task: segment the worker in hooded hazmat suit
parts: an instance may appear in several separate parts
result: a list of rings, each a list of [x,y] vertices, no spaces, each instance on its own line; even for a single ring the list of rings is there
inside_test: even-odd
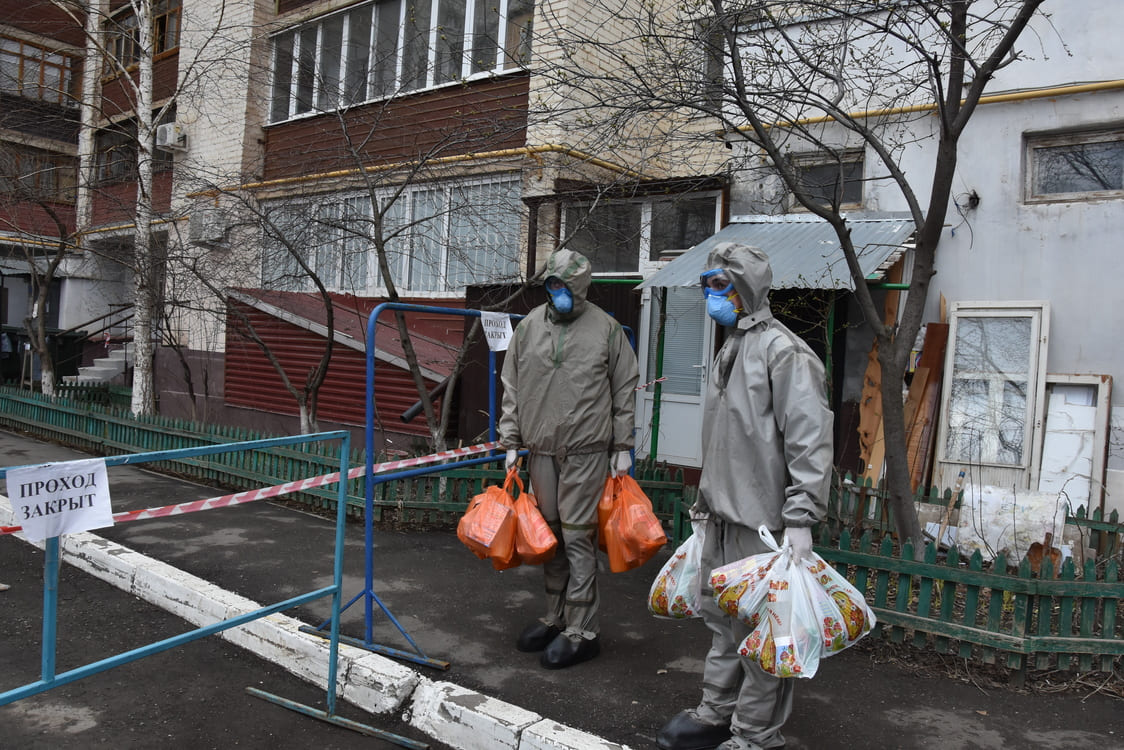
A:
[[[725,242],[711,250],[702,280],[708,313],[729,333],[713,364],[704,407],[702,444],[703,462],[696,515],[706,516],[701,566],[706,571],[768,550],[757,531],[764,524],[778,539],[783,529],[798,560],[810,557],[812,549],[811,527],[825,515],[833,461],[833,416],[827,404],[824,366],[805,342],[772,316],[767,297],[773,278],[767,256],[755,247]],[[657,745],[664,750],[700,750],[717,746],[724,750],[756,750],[781,747],[786,743],[780,731],[791,711],[795,679],[772,677],[751,660],[738,654],[738,646],[751,630],[745,623],[722,612],[715,604],[707,575],[703,577],[702,618],[712,633],[712,644],[705,661],[702,698],[698,706],[675,715],[657,734]]]
[[[550,669],[564,668],[593,658],[600,653],[597,580],[597,506],[610,471],[617,476],[628,472],[632,462],[635,388],[638,380],[637,359],[620,324],[586,298],[593,272],[587,257],[563,248],[551,254],[542,272],[549,301],[533,309],[517,326],[506,354],[501,377],[504,390],[499,431],[508,469],[515,464],[518,449],[529,449],[528,472],[541,511],[559,542],[555,556],[544,565],[546,614],[523,630],[515,644],[520,651],[541,652],[540,663]]]

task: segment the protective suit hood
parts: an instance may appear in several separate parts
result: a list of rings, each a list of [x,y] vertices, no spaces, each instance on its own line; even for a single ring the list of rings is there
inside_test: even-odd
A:
[[[764,312],[768,318],[769,308],[768,296],[772,281],[772,272],[767,255],[757,247],[727,242],[716,245],[708,254],[707,269],[721,268],[725,270],[741,300],[743,310],[749,318],[760,320]]]
[[[557,277],[567,286],[573,297],[573,309],[565,314],[559,313],[551,303],[549,311],[551,318],[555,320],[571,320],[580,316],[585,309],[587,296],[592,277],[592,264],[583,254],[563,248],[551,253],[540,275],[544,282],[549,277]]]

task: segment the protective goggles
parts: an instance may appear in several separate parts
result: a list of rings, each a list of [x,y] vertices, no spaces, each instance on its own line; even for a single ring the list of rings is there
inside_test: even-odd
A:
[[[723,269],[719,268],[715,268],[704,272],[700,276],[700,282],[703,290],[704,296],[726,296],[734,292],[734,287],[732,282]]]

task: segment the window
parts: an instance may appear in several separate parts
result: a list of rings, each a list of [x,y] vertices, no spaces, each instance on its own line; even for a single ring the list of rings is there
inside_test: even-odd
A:
[[[652,226],[649,259],[655,262],[688,249],[714,234],[717,220],[717,196],[688,196],[678,199],[657,201],[652,204]]]
[[[529,58],[533,7],[531,0],[509,0],[506,21],[499,12],[502,5],[486,0],[380,0],[330,15],[274,36],[271,122],[280,122],[293,117],[454,82],[476,75],[513,69],[526,64]]]
[[[0,194],[8,194],[20,199],[43,200],[64,203],[73,203],[75,199],[77,160],[74,156],[25,147],[9,146],[0,152]]]
[[[470,284],[508,280],[517,276],[522,216],[518,179],[498,178],[490,180],[420,186],[403,190],[383,212],[382,229],[391,272],[397,289],[414,293],[445,293],[460,290]],[[386,287],[380,280],[375,244],[374,214],[369,196],[365,194],[312,203],[283,205],[272,208],[264,228],[263,285],[268,288],[293,291],[311,290],[311,280],[300,268],[293,253],[299,253],[329,289],[364,295],[374,294]]]
[[[590,206],[568,206],[565,215],[565,235],[569,237],[567,245],[570,249],[581,253],[590,259],[595,272],[602,273],[615,272],[638,273],[643,205],[638,202],[615,202],[607,201]]]
[[[1027,137],[1027,180],[1026,199],[1030,202],[1069,201],[1124,196],[1124,130],[1117,129],[1032,137]]]
[[[1042,441],[1038,430],[1042,422],[1045,392],[1045,362],[1048,345],[1049,307],[1046,302],[952,302],[950,311],[949,352],[945,365],[946,388],[943,399],[935,485],[945,487],[954,485],[959,470],[969,471],[969,482],[1029,489],[1040,462]]]
[[[718,196],[714,194],[690,194],[669,198],[652,198],[645,200],[606,200],[587,205],[573,204],[566,207],[564,214],[564,236],[568,237],[567,247],[588,256],[596,273],[637,273],[641,257],[653,261],[665,260],[693,246],[713,234],[718,222]]]
[[[796,175],[797,181],[803,191],[809,195],[814,202],[837,208],[861,208],[863,197],[863,155],[861,151],[849,151],[834,155],[823,154],[797,155],[789,158]],[[796,211],[803,207],[794,201]]]
[[[104,74],[109,77],[129,68],[137,63],[141,53],[137,15],[127,7],[108,21],[103,29],[107,39],[107,50],[109,54],[105,64]],[[178,49],[179,43],[181,8],[181,0],[152,0],[152,28],[153,58]]]
[[[136,179],[137,158],[135,121],[126,121],[98,131],[95,137],[96,178],[98,182],[105,183]],[[173,154],[156,148],[153,142],[152,155],[154,172],[163,172],[172,169],[174,161]],[[160,122],[173,122],[175,118],[175,111],[167,111]]]
[[[72,94],[75,83],[73,74],[74,62],[71,57],[48,48],[10,37],[0,36],[0,91],[28,98],[75,107],[79,102]]]

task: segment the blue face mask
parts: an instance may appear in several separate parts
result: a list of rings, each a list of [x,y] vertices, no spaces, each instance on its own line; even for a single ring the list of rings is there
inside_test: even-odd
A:
[[[738,316],[737,311],[733,303],[724,293],[714,292],[708,289],[706,292],[707,312],[710,317],[722,326],[732,326],[736,324]],[[728,288],[732,291],[732,285]]]
[[[573,296],[569,289],[565,287],[553,290],[547,289],[549,295],[553,306],[558,313],[566,314],[572,311],[573,307]]]

